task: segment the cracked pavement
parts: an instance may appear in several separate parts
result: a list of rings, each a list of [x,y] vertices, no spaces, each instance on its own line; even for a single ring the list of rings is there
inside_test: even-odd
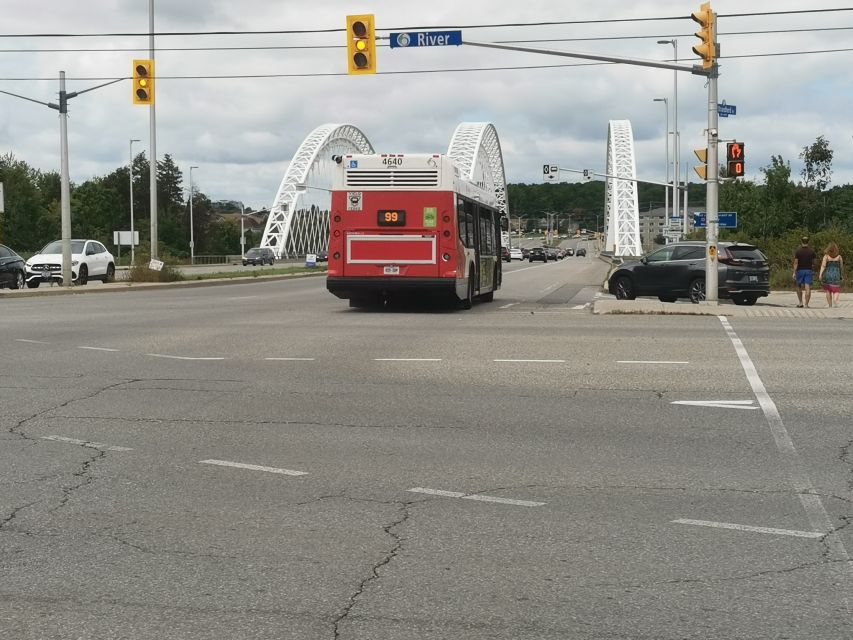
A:
[[[671,405],[675,400],[754,399],[733,350],[715,317],[595,317],[549,302],[548,313],[529,314],[479,304],[469,313],[351,312],[324,291],[319,281],[241,285],[240,296],[253,295],[251,315],[227,286],[192,290],[4,301],[0,342],[7,365],[0,373],[0,637],[46,640],[261,638],[278,640],[517,639],[850,638],[850,565],[838,552],[853,549],[853,468],[849,422],[853,405],[844,328],[803,324],[793,319],[732,319],[778,409],[833,529],[817,540],[672,523],[678,517],[802,532],[810,525],[762,412]],[[508,277],[502,300],[524,302],[544,273],[573,275],[571,262]],[[534,508],[407,492],[412,487],[545,503]],[[210,459],[305,472],[299,477],[198,463]],[[687,367],[631,367],[616,361],[689,360]],[[146,353],[225,358],[222,362],[146,358]],[[563,364],[493,362],[498,358],[565,359]],[[376,362],[387,357],[436,357],[442,362]],[[54,436],[126,449],[112,450],[42,438]],[[310,362],[263,361],[266,356],[314,357]],[[116,352],[81,351],[80,345],[108,347]]]

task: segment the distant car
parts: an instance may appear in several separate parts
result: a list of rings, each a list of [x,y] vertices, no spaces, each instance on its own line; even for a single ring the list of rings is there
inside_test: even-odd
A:
[[[316,258],[317,262],[328,262],[328,255],[327,251],[321,251],[323,250],[316,252]]]
[[[547,259],[557,261],[558,257],[556,249],[552,248],[548,247],[550,248],[545,248]]]
[[[15,252],[4,245],[0,245],[0,288],[23,289],[26,283],[25,266],[25,261]]]
[[[574,256],[574,249],[570,247],[565,249],[565,256]]]
[[[705,300],[706,242],[691,241],[671,244],[645,255],[638,260],[622,264],[608,279],[608,290],[619,299],[633,299],[639,296],[657,296],[662,302],[674,302],[679,298],[688,298],[693,304]],[[761,297],[769,295],[769,267],[767,259],[759,249],[752,245],[726,242],[720,242],[717,247],[718,267],[718,298],[730,299],[737,305],[752,305]]]
[[[523,259],[527,259],[529,258],[530,250],[529,248],[523,247],[521,250],[523,255]]]
[[[577,257],[584,257],[588,254],[587,253],[585,248],[578,248],[575,253],[576,258]]]
[[[507,262],[511,262],[511,257],[510,250],[506,247],[502,247],[501,250],[501,254],[502,260]]]
[[[273,250],[268,247],[256,247],[248,250],[242,260],[243,266],[252,265],[257,265],[262,266],[266,264],[273,265],[275,261],[275,256]]]
[[[79,285],[85,285],[91,279],[99,279],[105,282],[113,282],[115,275],[115,259],[102,243],[94,240],[71,239],[71,269],[72,281]],[[43,282],[62,281],[62,240],[57,240],[48,244],[37,254],[26,261],[26,279],[28,288],[37,288]]]
[[[511,248],[510,251],[510,256],[511,260],[524,260],[524,256],[522,250],[519,248]]]
[[[541,247],[536,247],[531,249],[530,250],[528,260],[531,262],[540,260],[547,263],[548,257],[545,248]]]

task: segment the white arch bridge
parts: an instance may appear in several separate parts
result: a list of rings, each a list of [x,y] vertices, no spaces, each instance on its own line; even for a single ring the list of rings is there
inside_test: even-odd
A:
[[[372,154],[377,153],[365,134],[352,124],[327,123],[316,128],[304,139],[293,157],[283,178],[268,217],[260,246],[271,248],[278,258],[288,258],[327,250],[328,246],[332,178],[337,167],[333,155],[358,154]],[[447,152],[456,162],[465,178],[495,193],[497,202],[502,215],[508,215],[505,174],[499,139],[494,125],[484,122],[459,123],[452,137]]]

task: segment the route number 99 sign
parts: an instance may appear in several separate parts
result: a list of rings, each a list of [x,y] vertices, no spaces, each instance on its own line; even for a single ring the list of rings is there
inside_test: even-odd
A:
[[[379,210],[378,213],[378,221],[377,219],[378,226],[405,226],[406,222],[406,212],[403,210]]]
[[[729,142],[727,145],[727,173],[728,177],[742,177],[745,173],[744,143],[739,142]]]

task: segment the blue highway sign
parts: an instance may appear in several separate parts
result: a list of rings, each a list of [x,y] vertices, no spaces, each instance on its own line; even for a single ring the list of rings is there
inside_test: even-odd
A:
[[[718,212],[719,226],[721,228],[737,228],[737,212]],[[698,212],[693,214],[694,222],[694,228],[703,228],[707,227],[707,214],[704,212]]]
[[[390,34],[390,48],[414,47],[437,46],[458,46],[462,44],[462,34],[461,30],[456,30],[452,31],[424,31],[393,33]]]

